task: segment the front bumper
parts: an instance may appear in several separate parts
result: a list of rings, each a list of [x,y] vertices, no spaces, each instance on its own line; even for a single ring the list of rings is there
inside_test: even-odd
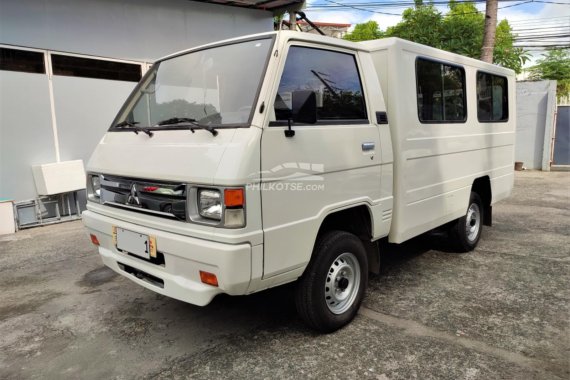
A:
[[[251,244],[227,244],[189,237],[149,228],[115,219],[90,211],[86,211],[82,214],[84,223],[90,233],[95,235],[100,243],[99,252],[105,265],[142,286],[161,294],[190,303],[201,306],[207,305],[217,294],[224,293],[235,295],[246,294],[251,280]],[[117,250],[113,243],[112,232],[113,225],[132,231],[156,237],[157,251],[164,255],[164,265],[158,265],[132,256]],[[207,285],[201,282],[199,270],[216,274],[219,287]],[[136,277],[133,273],[142,274]]]

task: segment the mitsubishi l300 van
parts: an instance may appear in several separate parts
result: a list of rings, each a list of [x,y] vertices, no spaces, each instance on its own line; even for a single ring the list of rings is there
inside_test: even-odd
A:
[[[399,243],[443,225],[459,252],[473,250],[481,237],[482,225],[491,225],[493,204],[509,195],[512,190],[515,122],[514,71],[396,38],[357,43],[305,33],[282,31],[236,38],[183,51],[158,60],[135,88],[95,150],[87,166],[88,206],[82,217],[105,265],[149,290],[203,307],[219,294],[242,295],[296,281],[295,300],[299,315],[310,326],[322,332],[334,331],[352,320],[364,297],[369,272],[379,272],[379,239]]]

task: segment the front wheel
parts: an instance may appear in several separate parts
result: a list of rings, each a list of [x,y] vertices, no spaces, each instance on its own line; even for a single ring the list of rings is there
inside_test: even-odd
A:
[[[481,236],[483,221],[483,207],[481,199],[477,193],[471,192],[469,204],[465,215],[457,220],[452,226],[450,230],[450,234],[457,249],[462,252],[467,252],[473,250],[476,246]]]
[[[355,235],[342,231],[331,231],[319,238],[316,244],[311,261],[297,285],[295,298],[297,310],[300,316],[307,325],[321,332],[333,332],[350,322],[356,314],[362,301],[368,280],[368,266],[366,252],[362,243]]]

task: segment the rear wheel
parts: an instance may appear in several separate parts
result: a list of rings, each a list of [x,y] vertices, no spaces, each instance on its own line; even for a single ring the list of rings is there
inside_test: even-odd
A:
[[[473,250],[476,246],[481,236],[483,223],[483,207],[481,199],[477,193],[471,192],[469,204],[465,215],[457,220],[452,226],[450,230],[450,234],[457,249],[462,252],[467,252]]]
[[[323,332],[332,332],[347,324],[354,318],[361,304],[367,284],[368,272],[367,256],[362,242],[354,235],[343,231],[332,231],[325,234],[318,240],[311,260],[303,275],[297,284],[295,301],[298,313],[305,323],[316,330]]]

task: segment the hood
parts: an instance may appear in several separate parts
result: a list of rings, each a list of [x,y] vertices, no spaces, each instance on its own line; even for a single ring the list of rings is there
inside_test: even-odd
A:
[[[259,170],[259,144],[261,129],[254,127],[247,128],[218,128],[218,135],[214,136],[206,130],[196,129],[194,134],[189,130],[156,130],[152,138],[143,133],[136,134],[130,131],[108,132],[99,143],[88,162],[87,171],[92,172],[133,178],[216,185],[244,185],[252,172]]]

